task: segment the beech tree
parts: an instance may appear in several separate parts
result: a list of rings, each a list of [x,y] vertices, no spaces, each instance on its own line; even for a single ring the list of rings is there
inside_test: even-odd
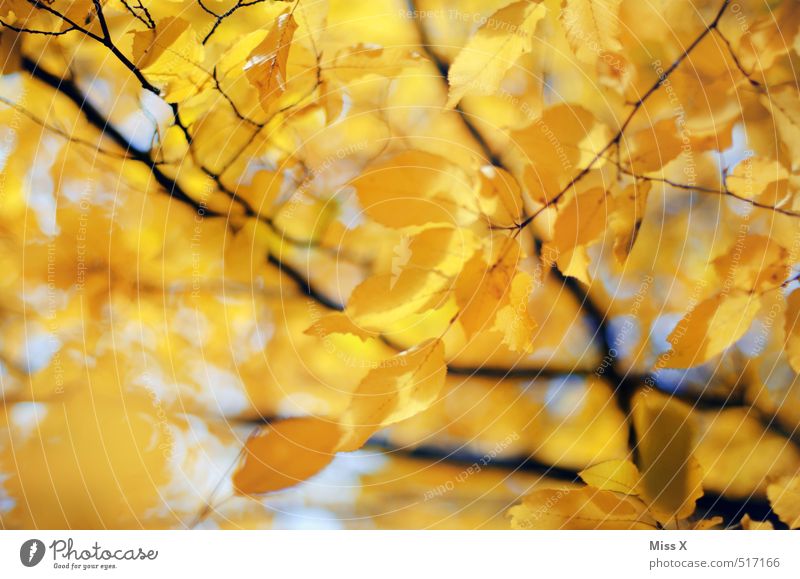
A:
[[[0,143],[0,308],[0,524],[5,528],[349,527],[354,528],[682,529],[800,527],[800,177],[800,7],[795,0],[415,0],[160,0],[3,0],[0,4]]]

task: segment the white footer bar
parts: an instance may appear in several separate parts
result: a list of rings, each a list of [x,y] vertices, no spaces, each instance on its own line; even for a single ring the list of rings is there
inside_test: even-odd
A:
[[[665,532],[565,531],[543,532],[505,531],[468,532],[450,531],[155,531],[0,531],[0,576],[20,578],[100,576],[112,578],[183,577],[174,573],[199,573],[201,577],[259,577],[323,577],[420,579],[430,577],[479,577],[483,579],[565,576],[586,573],[603,577],[725,577],[800,577],[800,533],[775,531]]]

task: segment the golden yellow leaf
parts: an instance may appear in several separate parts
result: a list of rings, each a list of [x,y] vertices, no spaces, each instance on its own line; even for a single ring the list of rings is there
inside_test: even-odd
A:
[[[282,180],[281,176],[272,171],[263,170],[257,172],[249,184],[240,186],[237,191],[237,196],[245,200],[259,215],[270,216],[273,212],[275,203],[279,198],[282,186]]]
[[[538,530],[555,529],[568,530],[572,529],[635,530],[652,530],[657,528],[656,520],[650,516],[644,503],[636,498],[608,491],[587,487],[576,490],[543,489],[535,491],[525,496],[521,504],[513,507],[509,510],[512,528]]]
[[[613,200],[602,187],[597,187],[570,197],[559,210],[554,229],[553,239],[544,245],[543,255],[558,265],[560,271],[566,276],[574,277],[588,284],[590,280],[588,272],[589,259],[586,248],[599,240],[603,234],[609,215],[613,210]]]
[[[540,117],[535,119],[525,128],[510,133],[511,141],[518,148],[527,164],[524,170],[523,181],[528,195],[537,203],[547,203],[552,201],[561,190],[574,176],[581,153],[581,144],[589,135],[595,125],[595,119],[592,113],[583,107],[570,104],[557,104],[546,109]]]
[[[233,476],[234,487],[239,494],[258,494],[272,492],[295,485],[318,473],[333,460],[341,434],[338,424],[334,421],[313,417],[303,417],[282,420],[266,427],[257,435],[250,438],[245,445],[243,461]]]
[[[324,338],[333,334],[350,334],[364,340],[377,337],[377,333],[366,330],[355,324],[347,314],[339,312],[335,312],[321,317],[313,322],[313,324],[306,329],[304,333],[308,335]]]
[[[492,14],[460,52],[450,67],[448,72],[449,94],[447,104],[448,109],[454,107],[468,94],[488,95],[496,93],[506,73],[515,63],[520,56],[532,50],[532,40],[537,24],[547,14],[545,5],[533,0],[522,0],[509,5]]]
[[[340,419],[343,436],[338,448],[344,451],[357,450],[380,428],[411,417],[426,409],[437,399],[444,383],[446,372],[444,357],[444,346],[440,340],[433,340],[386,360],[383,365],[369,372],[353,394],[351,404]]]
[[[800,476],[796,475],[792,476],[785,476],[780,478],[768,486],[767,493],[771,506],[780,519],[792,529],[800,528]]]
[[[16,32],[10,29],[5,29],[0,32],[0,71],[5,75],[12,74],[16,72],[20,69],[21,59],[20,41]]]
[[[737,50],[744,56],[747,70],[758,69],[765,69],[772,66],[777,58],[785,54],[790,50],[792,33],[796,37],[796,31],[800,22],[800,16],[791,2],[783,2],[772,9],[769,14],[759,18],[745,28]]]
[[[769,521],[758,521],[754,520],[746,513],[741,520],[741,525],[743,530],[774,530],[774,525]]]
[[[702,469],[693,455],[695,430],[690,410],[679,403],[657,394],[640,393],[634,400],[633,421],[637,436],[638,468],[641,473],[640,487],[642,499],[647,502],[650,512],[661,522],[687,518],[695,511],[695,501],[703,495],[702,483],[703,475]]]
[[[670,118],[654,124],[653,126],[638,132],[630,138],[624,140],[620,147],[621,163],[627,166],[628,170],[637,175],[642,175],[657,171],[677,157],[682,152],[682,143],[674,119]]]
[[[492,254],[487,262],[480,253],[476,253],[466,265],[456,281],[455,292],[456,301],[460,308],[459,320],[467,336],[471,336],[478,332],[487,330],[493,326],[492,321],[497,315],[503,301],[510,291],[518,263],[521,258],[521,248],[515,238],[501,238],[493,248]]]
[[[794,371],[800,374],[800,291],[796,290],[787,296],[786,301],[786,306],[784,323],[785,343],[784,347],[788,361]]]
[[[714,265],[722,282],[721,289],[726,292],[733,288],[750,292],[754,292],[777,288],[785,279],[791,266],[789,252],[776,241],[766,236],[754,234],[745,236],[737,236],[730,251],[725,253],[714,261]]]
[[[659,362],[663,367],[676,368],[686,368],[702,364],[731,346],[746,333],[760,308],[762,302],[758,296],[740,291],[735,291],[729,294],[717,294],[701,302],[686,314],[669,336],[668,341],[673,348],[660,357]]]
[[[631,184],[618,193],[612,193],[614,204],[609,220],[609,225],[615,235],[614,248],[614,255],[618,263],[623,264],[634,247],[646,210],[648,195],[652,186],[651,182],[645,182]]]
[[[393,251],[390,272],[374,274],[355,288],[348,301],[346,312],[356,324],[369,329],[390,328],[392,324],[402,320],[426,306],[440,306],[446,301],[454,287],[453,277],[457,275],[476,247],[474,238],[466,232],[445,227],[437,227],[423,231],[412,237],[403,236]]]
[[[738,163],[727,179],[726,183],[728,190],[740,197],[747,199],[756,199],[765,191],[770,184],[788,178],[789,174],[785,167],[778,160],[760,157],[755,158],[749,157]]]
[[[524,207],[520,186],[512,175],[506,170],[492,166],[483,166],[480,172],[480,182],[479,201],[481,210],[489,219],[492,225],[503,226],[511,226],[520,222]]]
[[[590,486],[600,490],[609,491],[633,495],[639,494],[640,474],[635,464],[627,459],[606,461],[590,467],[578,473],[582,480]]]
[[[166,17],[159,21],[155,29],[133,32],[133,60],[151,82],[165,87],[166,91],[163,96],[167,101],[174,102],[183,100],[195,94],[209,79],[199,67],[204,57],[204,48],[198,39],[197,35],[190,22],[179,17]]]
[[[697,444],[694,454],[704,469],[703,488],[721,494],[732,499],[745,499],[752,496],[765,496],[768,481],[778,477],[795,472],[800,465],[800,450],[788,443],[785,437],[765,426],[753,410],[745,408],[732,408],[719,411],[696,412],[697,434]]]
[[[605,53],[618,51],[621,47],[618,37],[619,29],[619,22],[618,13],[621,0],[562,0],[562,9],[559,17],[572,50],[581,61],[595,63]]]
[[[800,93],[795,86],[788,84],[770,90],[769,96],[762,96],[762,101],[764,105],[773,115],[778,135],[792,158],[796,158],[800,151]]]
[[[399,47],[386,47],[371,43],[360,43],[342,50],[336,57],[332,66],[325,69],[330,71],[339,79],[346,82],[351,82],[368,74],[375,74],[383,76],[396,76],[405,68],[418,66],[425,61],[419,51]]]
[[[352,182],[364,211],[369,217],[386,226],[396,228],[440,224],[465,224],[477,219],[477,196],[474,192],[475,186],[458,168],[441,156],[421,151],[408,151],[396,155],[389,159],[370,166]]]
[[[533,277],[524,272],[518,272],[511,281],[510,290],[501,302],[501,307],[497,312],[494,325],[492,329],[500,333],[503,337],[503,342],[512,352],[530,352],[533,347],[534,332],[537,327],[529,312],[529,300],[534,284]]]
[[[271,112],[277,99],[286,91],[287,75],[287,64],[293,37],[298,26],[291,12],[286,12],[278,17],[262,42],[256,46],[250,54],[244,68],[247,77],[251,85],[258,90],[262,108],[267,112]]]

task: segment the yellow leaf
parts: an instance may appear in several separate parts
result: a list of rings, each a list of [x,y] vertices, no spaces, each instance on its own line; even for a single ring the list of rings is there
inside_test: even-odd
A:
[[[800,93],[794,85],[788,84],[769,90],[769,95],[762,95],[762,101],[765,107],[773,116],[778,134],[789,153],[791,159],[796,159],[800,154]]]
[[[10,29],[3,29],[0,33],[0,71],[4,75],[12,74],[19,71],[21,67],[21,43],[16,32]]]
[[[520,186],[512,175],[503,169],[492,166],[483,166],[480,171],[480,177],[481,185],[479,193],[479,202],[481,210],[489,219],[492,225],[501,226],[511,226],[520,222],[524,207]]]
[[[740,197],[747,199],[754,199],[761,195],[771,183],[785,179],[789,177],[788,171],[779,161],[763,157],[748,157],[736,165],[731,174],[727,176],[726,183],[728,190]]]
[[[350,82],[368,74],[375,74],[389,77],[398,75],[405,68],[418,66],[425,61],[418,51],[399,47],[387,47],[370,43],[359,43],[340,52],[336,57],[332,66],[326,68],[325,71],[331,71],[337,78],[346,82]]]
[[[790,50],[792,36],[796,37],[796,33],[800,24],[800,14],[791,2],[782,2],[770,10],[768,14],[762,16],[744,28],[740,44],[737,49],[745,61],[746,70],[765,70],[772,66],[775,61]]]
[[[641,183],[635,183],[626,187],[620,192],[613,195],[614,204],[610,216],[609,224],[615,235],[614,255],[618,263],[623,264],[632,250],[640,229],[645,213],[648,196],[652,183],[648,181]]]
[[[751,408],[732,408],[719,411],[697,412],[697,445],[693,453],[704,469],[703,488],[733,499],[746,499],[752,496],[765,496],[768,481],[778,477],[795,472],[800,464],[800,451],[784,437],[764,425]]]
[[[358,450],[378,429],[411,417],[427,408],[437,399],[444,383],[446,372],[443,343],[439,340],[433,340],[386,360],[366,375],[355,392],[348,407],[338,421],[314,417],[289,418],[270,425],[246,442],[244,458],[233,476],[234,487],[238,493],[246,495],[268,493],[293,486],[316,474],[331,462],[337,452]]]
[[[313,322],[304,332],[307,335],[324,338],[332,334],[350,334],[364,340],[377,337],[378,333],[366,330],[355,324],[349,316],[344,313],[339,312],[335,312],[321,317]]]
[[[622,165],[627,165],[629,170],[636,175],[642,175],[659,170],[665,165],[677,157],[682,152],[682,143],[674,120],[670,117],[636,133],[633,137],[624,139],[620,153]]]
[[[386,226],[396,228],[441,224],[465,224],[475,220],[477,216],[477,204],[474,186],[459,168],[440,156],[421,151],[407,151],[369,167],[352,182],[362,207],[369,217]]]
[[[288,12],[278,17],[267,35],[261,43],[256,46],[250,54],[244,68],[247,77],[251,85],[258,90],[262,108],[268,112],[272,111],[275,101],[286,91],[287,73],[287,63],[294,33],[297,28],[297,24],[292,13]]]
[[[595,64],[604,53],[615,52],[622,47],[617,37],[619,32],[619,21],[618,14],[621,0],[562,0],[562,9],[559,17],[572,50],[581,61]]]
[[[335,205],[320,199],[305,191],[295,191],[291,203],[284,204],[274,213],[273,222],[281,238],[285,238],[297,242],[303,242],[314,243],[323,235],[333,219],[337,209]],[[267,197],[275,193],[274,188],[280,186],[273,182],[271,192],[268,188],[266,192]],[[259,186],[258,181],[254,185]]]
[[[595,124],[595,119],[591,112],[580,106],[565,104],[558,104],[546,109],[542,115],[525,128],[511,133],[511,138],[514,145],[520,149],[524,161],[529,163],[524,170],[523,181],[527,192],[534,201],[544,204],[551,201],[574,176],[581,153],[581,143],[588,138]]]
[[[617,530],[652,530],[657,528],[656,521],[650,516],[644,503],[636,498],[608,491],[587,487],[577,490],[544,489],[535,491],[525,496],[521,504],[513,507],[509,510],[512,528],[540,530],[553,529],[574,530],[578,529]]]
[[[786,305],[784,325],[785,339],[785,343],[784,347],[787,359],[790,365],[795,372],[800,373],[800,290],[794,290],[786,299]]]
[[[782,521],[792,529],[800,528],[800,477],[799,475],[781,477],[767,487],[767,494],[772,508]]]
[[[492,14],[459,53],[450,67],[448,74],[449,92],[447,107],[453,109],[466,94],[489,95],[496,93],[505,74],[515,63],[520,56],[532,50],[532,41],[537,23],[547,14],[545,5],[529,0],[522,0],[509,5]]]
[[[233,476],[234,487],[238,493],[245,495],[267,493],[294,486],[319,472],[333,460],[341,434],[337,422],[314,417],[304,417],[283,420],[265,427],[260,433],[246,441],[244,459]]]
[[[270,216],[273,211],[273,206],[278,199],[280,195],[283,182],[281,175],[271,171],[261,170],[256,173],[249,184],[240,186],[236,192],[237,196],[245,200],[254,210],[258,214],[264,216]]]
[[[691,523],[691,529],[696,530],[710,530],[717,529],[724,523],[724,519],[720,516],[716,516],[709,519],[700,520],[695,522]]]
[[[444,346],[440,340],[433,340],[386,360],[382,366],[371,371],[364,378],[355,392],[350,405],[340,420],[343,436],[338,450],[347,451],[359,449],[378,429],[411,417],[428,408],[438,397],[444,383],[447,369],[444,359]]]
[[[611,460],[593,466],[580,472],[579,475],[583,481],[596,489],[634,495],[639,494],[640,474],[635,464],[627,460]]]
[[[476,253],[464,267],[456,282],[455,293],[456,301],[460,308],[458,319],[468,337],[491,328],[494,324],[490,323],[497,315],[502,303],[510,290],[521,255],[521,248],[515,238],[503,238],[493,248],[495,253],[487,262],[480,253]]]
[[[687,518],[695,511],[695,501],[703,495],[702,484],[703,472],[693,455],[695,428],[689,409],[671,399],[654,394],[643,393],[634,398],[633,421],[637,436],[638,468],[641,473],[640,494],[647,503],[651,512],[661,522]]]
[[[196,94],[208,78],[199,66],[203,60],[205,51],[190,23],[182,18],[174,17],[165,17],[157,23],[156,29],[133,32],[133,60],[136,65],[152,83],[165,86],[164,98],[170,102],[178,102]]]
[[[773,524],[769,521],[758,521],[754,520],[746,513],[741,520],[741,525],[743,530],[774,530]]]
[[[509,292],[501,303],[505,303],[497,312],[493,330],[499,332],[503,337],[503,343],[513,352],[531,352],[533,345],[533,336],[536,328],[536,324],[529,314],[529,300],[534,284],[533,277],[524,272],[517,272],[512,281]]]
[[[571,197],[560,207],[554,227],[553,239],[544,246],[543,255],[548,256],[550,261],[554,255],[560,271],[565,275],[576,278],[587,284],[590,282],[588,274],[589,259],[585,249],[600,239],[604,233],[607,220],[613,208],[613,200],[602,187],[598,187]]]
[[[791,266],[789,252],[779,244],[770,238],[762,235],[748,235],[743,237],[738,235],[730,250],[715,260],[714,265],[722,282],[721,287],[722,291],[729,291],[733,288],[751,292],[777,288],[786,277]]]
[[[747,331],[760,308],[761,301],[758,296],[739,291],[735,291],[729,294],[717,294],[701,302],[683,317],[667,339],[673,348],[661,356],[658,363],[663,367],[674,368],[687,368],[701,364],[724,351],[742,337]]]
[[[368,329],[388,329],[393,323],[407,319],[409,315],[421,310],[425,306],[437,306],[444,303],[453,289],[452,277],[458,274],[476,246],[473,237],[462,230],[441,227],[426,230],[412,237],[402,237],[400,243],[395,247],[390,272],[373,275],[357,286],[348,300],[346,312],[356,324]]]

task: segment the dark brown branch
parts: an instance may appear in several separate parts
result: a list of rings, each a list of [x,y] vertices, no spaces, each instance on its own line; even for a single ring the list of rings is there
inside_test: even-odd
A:
[[[86,97],[73,81],[64,79],[49,72],[39,66],[37,62],[27,56],[23,56],[22,67],[34,78],[49,86],[67,98],[75,104],[89,123],[99,129],[103,135],[109,138],[126,152],[129,157],[146,165],[150,170],[156,182],[164,188],[170,196],[193,207],[197,212],[202,208],[207,216],[222,216],[206,209],[188,194],[171,178],[166,175],[152,158],[148,152],[137,149],[107,120],[103,114],[88,101]]]
[[[33,77],[49,86],[73,102],[79,109],[87,121],[124,150],[131,159],[142,163],[148,167],[157,183],[173,198],[193,208],[201,216],[225,218],[226,215],[212,210],[186,193],[178,183],[164,173],[148,151],[142,151],[136,148],[106,119],[104,115],[89,102],[86,97],[72,81],[61,78],[45,70],[29,57],[25,56],[22,61],[23,69],[30,73]],[[295,281],[302,292],[327,307],[336,310],[342,310],[343,306],[331,300],[326,296],[314,289],[311,281],[293,268],[282,262],[272,255],[267,258],[282,272]],[[271,226],[272,220],[261,218]]]
[[[626,130],[638,112],[649,98],[664,85],[670,76],[701,42],[718,27],[720,21],[729,5],[730,0],[723,0],[721,7],[712,22],[706,27],[668,68],[664,70],[655,83],[632,105],[632,109],[622,123],[616,134],[592,159],[586,166],[582,169],[556,194],[524,221],[519,224],[519,229],[524,228],[528,225],[547,209],[555,204],[582,179],[587,175],[601,158],[613,147],[619,144]]]
[[[0,18],[0,25],[11,30],[19,33],[23,33],[35,35],[54,36],[61,36],[78,29],[72,27],[59,31],[50,31],[40,30],[23,27],[18,27],[7,23]]]
[[[133,16],[145,25],[149,29],[154,29],[156,25],[147,7],[142,4],[141,0],[137,0],[137,6],[134,7],[128,4],[127,0],[119,0],[129,12]]]
[[[242,114],[233,100],[221,87],[217,72],[217,67],[215,66],[212,72],[212,76],[216,89],[229,104],[235,115],[241,120],[259,129],[263,127],[264,123],[260,123],[253,120]]]
[[[792,217],[800,217],[800,212],[761,202],[754,199],[742,196],[730,190],[724,180],[722,188],[712,188],[689,184],[681,183],[668,178],[644,175],[636,173],[626,166],[610,158],[606,157],[607,161],[615,165],[620,172],[631,177],[635,180],[663,184],[673,188],[693,192],[704,193],[727,196],[750,205],[756,208],[772,211],[781,214]]]
[[[252,0],[247,2],[243,2],[240,0],[232,7],[223,14],[218,14],[206,7],[202,0],[198,0],[199,4],[204,11],[216,19],[211,29],[203,39],[201,43],[205,45],[225,19],[233,14],[240,9],[264,2],[266,0]]]
[[[64,130],[48,123],[31,112],[22,106],[4,97],[0,97],[0,102],[11,108],[19,112],[33,122],[37,124],[46,130],[51,132],[71,143],[83,146],[103,155],[119,159],[129,159],[130,157],[124,153],[108,150],[101,147],[96,143],[85,140],[71,135]]]
[[[103,32],[102,37],[79,25],[65,15],[52,8],[45,3],[38,0],[28,0],[28,2],[38,9],[43,10],[59,18],[73,28],[106,47],[121,63],[133,73],[143,88],[156,95],[160,95],[160,90],[149,82],[142,73],[116,46],[111,39],[99,0],[92,0]]]
[[[487,461],[485,456],[468,449],[465,445],[448,449],[430,445],[417,446],[413,448],[405,447],[396,447],[383,437],[374,437],[370,442],[370,446],[379,448],[388,454],[420,459],[435,463],[460,464],[467,466],[477,464],[482,469],[501,470],[509,473],[524,472],[566,482],[581,483],[577,470],[554,466],[539,461],[532,457],[524,456],[497,458]],[[746,513],[756,520],[769,520],[779,528],[786,528],[773,512],[768,501],[761,497],[751,496],[741,500],[731,499],[715,493],[706,492],[697,502],[697,518],[704,518],[721,515],[727,528],[736,525]]]

